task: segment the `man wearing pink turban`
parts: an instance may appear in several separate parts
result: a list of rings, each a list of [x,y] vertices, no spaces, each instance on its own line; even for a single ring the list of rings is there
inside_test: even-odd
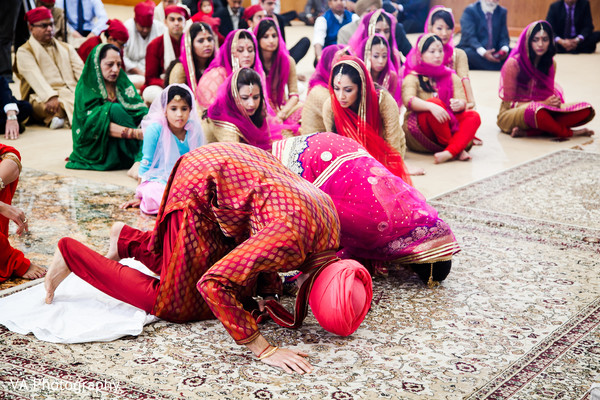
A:
[[[260,333],[257,323],[265,317],[264,309],[282,326],[298,329],[306,314],[309,300],[315,316],[325,329],[345,337],[357,329],[369,309],[372,296],[372,282],[366,269],[355,261],[336,258],[336,250],[339,246],[339,219],[331,198],[307,181],[291,172],[272,156],[257,147],[236,143],[212,143],[191,151],[178,160],[169,179],[153,232],[145,232],[117,223],[111,232],[111,244],[106,258],[73,239],[62,238],[46,278],[47,304],[52,302],[56,288],[71,271],[103,292],[168,321],[181,322],[218,318],[236,343],[247,346],[263,363],[301,374],[313,371],[306,353],[272,346]],[[294,316],[274,299],[253,301],[254,295],[269,298],[281,293],[281,281],[278,272],[301,270],[305,279],[299,291]],[[159,280],[115,261],[134,256],[159,276]]]

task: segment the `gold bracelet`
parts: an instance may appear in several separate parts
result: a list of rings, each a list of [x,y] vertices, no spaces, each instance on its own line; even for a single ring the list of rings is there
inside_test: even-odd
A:
[[[269,357],[275,353],[279,348],[278,346],[274,346],[273,348],[265,353],[260,355],[258,358],[260,360],[262,360],[268,357]]]
[[[4,189],[5,187],[5,185],[1,177],[0,178],[0,190]]]

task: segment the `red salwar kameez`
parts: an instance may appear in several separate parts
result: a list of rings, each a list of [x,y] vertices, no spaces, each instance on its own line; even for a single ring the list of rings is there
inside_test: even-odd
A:
[[[231,143],[214,143],[189,152],[178,161],[169,180],[153,233],[144,232],[125,226],[118,241],[119,257],[135,257],[160,276],[159,280],[105,258],[72,239],[61,239],[59,247],[68,266],[77,275],[104,292],[166,320],[180,322],[218,318],[238,344],[247,344],[259,335],[256,321],[241,303],[254,294],[280,293],[281,283],[276,272],[299,270],[305,273],[334,259],[339,243],[339,219],[330,197],[305,180],[289,171],[271,155],[253,146]]]

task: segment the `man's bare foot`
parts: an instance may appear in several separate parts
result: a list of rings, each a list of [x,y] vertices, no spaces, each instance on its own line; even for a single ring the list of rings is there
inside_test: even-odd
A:
[[[30,266],[26,272],[22,277],[22,278],[29,279],[37,279],[43,277],[46,273],[47,272],[46,268],[31,263]]]
[[[60,284],[71,272],[68,267],[59,249],[57,249],[54,255],[54,257],[48,270],[45,279],[44,284],[46,291],[46,298],[45,300],[46,304],[51,304],[54,297],[54,293],[56,289]]]
[[[458,155],[457,159],[461,161],[468,161],[472,159],[471,155],[465,150],[464,150]]]
[[[475,146],[479,146],[483,145],[483,141],[480,138],[474,137],[472,141],[472,144]]]
[[[446,151],[439,152],[434,154],[434,160],[435,164],[438,164],[446,162],[452,159],[453,157],[451,153],[450,152],[445,150]]]
[[[594,135],[594,131],[590,129],[586,128],[582,128],[578,129],[572,129],[573,135],[574,136],[585,136],[589,137]]]
[[[511,132],[511,137],[515,138],[519,137],[523,137],[527,135],[526,131],[518,127],[514,127]]]
[[[106,254],[106,258],[117,261],[121,260],[118,253],[118,241],[120,234],[122,230],[125,225],[123,222],[117,222],[112,225],[110,232],[109,247],[108,253]]]

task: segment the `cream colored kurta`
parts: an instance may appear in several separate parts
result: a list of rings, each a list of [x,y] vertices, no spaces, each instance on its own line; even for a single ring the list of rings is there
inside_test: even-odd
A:
[[[330,96],[328,89],[322,86],[318,85],[310,89],[303,105],[300,130],[301,134],[309,134],[317,132],[324,132],[326,129],[323,120],[323,105]]]
[[[406,151],[406,141],[405,134],[400,125],[400,118],[398,104],[392,95],[386,90],[381,90],[379,94],[379,111],[382,123],[380,135],[385,141],[400,153],[404,159]],[[333,132],[334,119],[330,96],[325,102],[323,106],[323,119],[325,130]]]
[[[75,90],[84,65],[81,59],[73,47],[69,44],[52,39],[51,45],[44,46],[31,36],[28,41],[22,46],[17,51],[14,69],[17,76],[21,82],[21,98],[32,102],[46,103],[52,97],[57,96],[67,115],[70,123],[73,115],[75,96]]]

